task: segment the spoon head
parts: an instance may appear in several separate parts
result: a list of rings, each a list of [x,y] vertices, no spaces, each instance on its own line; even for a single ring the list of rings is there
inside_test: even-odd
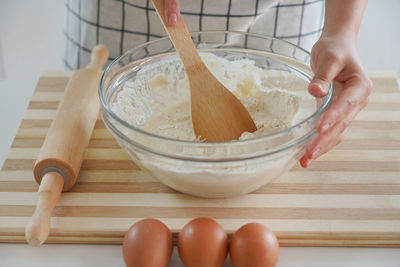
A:
[[[191,112],[194,131],[197,137],[207,142],[219,142],[237,140],[243,132],[255,132],[257,129],[249,113],[242,103],[210,73],[206,71],[201,74],[203,78],[195,82],[190,79],[191,95]]]

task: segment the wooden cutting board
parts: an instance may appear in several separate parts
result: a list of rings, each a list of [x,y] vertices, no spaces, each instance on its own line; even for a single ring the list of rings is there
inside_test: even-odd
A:
[[[121,243],[125,231],[137,220],[148,217],[160,218],[172,230],[175,238],[182,227],[194,217],[207,216],[216,219],[231,234],[243,224],[257,221],[265,224],[275,231],[282,246],[357,246],[400,247],[400,91],[393,73],[371,74],[374,84],[374,89],[368,107],[359,114],[341,144],[315,162],[306,171],[298,165],[271,184],[263,187],[251,194],[229,199],[202,199],[178,193],[156,181],[149,175],[138,168],[107,131],[99,117],[76,184],[72,191],[64,194],[54,211],[51,223],[52,227],[48,243]],[[34,181],[32,170],[35,160],[63,93],[69,74],[51,74],[42,75],[0,173],[0,242],[25,242],[24,228],[34,209],[38,186]]]

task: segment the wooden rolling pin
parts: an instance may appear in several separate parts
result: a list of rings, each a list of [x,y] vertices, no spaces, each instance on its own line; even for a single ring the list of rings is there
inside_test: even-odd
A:
[[[40,152],[34,168],[34,175],[35,179],[40,185],[38,192],[38,198],[35,211],[27,225],[25,233],[27,242],[31,245],[35,246],[39,246],[46,240],[50,230],[50,220],[52,211],[61,196],[61,192],[70,190],[76,182],[77,176],[96,121],[98,117],[99,105],[97,90],[102,71],[102,67],[107,60],[109,54],[107,48],[102,45],[98,45],[93,50],[91,56],[91,61],[86,68],[78,70],[73,74],[68,83],[62,100],[58,108],[56,116],[51,124]]]

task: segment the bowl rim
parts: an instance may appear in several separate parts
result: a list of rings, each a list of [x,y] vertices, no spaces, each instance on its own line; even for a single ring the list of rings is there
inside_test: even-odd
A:
[[[169,40],[169,36],[165,36],[142,44],[130,49],[123,54],[115,58],[106,68],[102,73],[98,87],[98,91],[101,107],[106,112],[115,120],[124,126],[134,131],[157,139],[189,145],[199,146],[220,145],[246,144],[276,137],[286,134],[299,127],[315,119],[329,107],[332,101],[334,88],[332,81],[327,94],[320,98],[326,98],[326,100],[319,109],[301,121],[291,126],[280,131],[269,134],[247,139],[218,142],[203,142],[187,140],[176,139],[151,133],[141,129],[133,125],[122,119],[109,108],[104,99],[102,91],[105,75],[116,62],[126,55],[142,48],[148,45],[167,40]],[[196,31],[190,32],[191,36],[199,34],[233,34],[246,35],[263,39],[268,39],[274,41],[282,42],[299,50],[310,56],[311,56],[310,52],[301,47],[282,39],[270,36],[247,32],[219,30],[214,30],[210,31]],[[315,127],[314,129],[298,139],[303,140],[304,136],[313,136],[317,131]],[[127,136],[123,135],[124,139],[127,138],[130,140]],[[281,54],[275,53],[279,55]]]

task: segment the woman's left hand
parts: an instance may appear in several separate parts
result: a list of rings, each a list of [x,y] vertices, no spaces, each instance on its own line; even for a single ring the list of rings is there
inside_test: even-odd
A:
[[[316,97],[324,97],[328,92],[330,83],[334,80],[342,84],[340,88],[335,88],[334,98],[331,106],[322,116],[317,128],[319,135],[312,142],[307,149],[300,161],[301,166],[305,168],[309,166],[312,161],[328,151],[333,147],[340,143],[350,124],[359,112],[367,105],[372,88],[372,83],[365,73],[360,63],[356,47],[356,43],[340,36],[322,36],[314,46],[311,53],[311,67],[315,75],[308,88],[309,92]]]

